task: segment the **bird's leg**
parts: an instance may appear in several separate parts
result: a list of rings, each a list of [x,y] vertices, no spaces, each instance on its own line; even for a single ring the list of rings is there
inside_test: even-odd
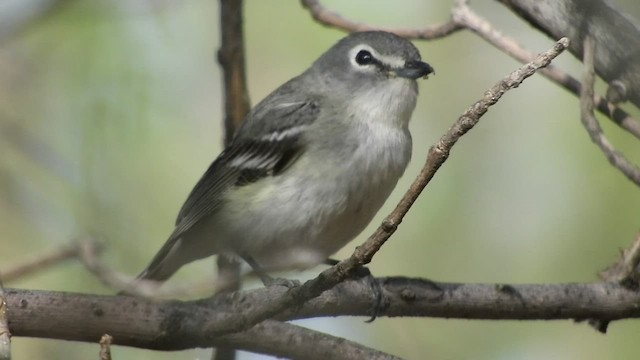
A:
[[[385,310],[389,303],[385,301],[383,289],[367,267],[361,265],[356,268],[352,278],[360,279],[361,278],[365,278],[372,293],[374,298],[371,311],[372,311],[371,318],[365,322],[372,322]],[[333,266],[339,263],[339,260],[329,258],[324,261],[325,265]]]
[[[284,286],[290,288],[300,285],[300,282],[296,280],[291,280],[283,278],[274,278],[268,275],[264,270],[257,262],[253,257],[247,254],[240,254],[240,256],[252,269],[258,276],[261,280],[265,287],[276,286]]]

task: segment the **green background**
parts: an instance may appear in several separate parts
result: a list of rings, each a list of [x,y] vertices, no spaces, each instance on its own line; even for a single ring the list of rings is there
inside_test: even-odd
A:
[[[215,57],[219,44],[219,17],[217,1],[75,1],[67,3],[15,35],[0,41],[0,269],[8,268],[90,233],[105,241],[104,261],[126,273],[136,274],[144,267],[170,233],[178,209],[201,174],[220,151],[222,135],[221,74]],[[595,282],[597,272],[613,262],[640,230],[640,190],[609,164],[581,126],[577,99],[537,74],[515,90],[508,93],[454,149],[451,156],[407,216],[395,235],[375,257],[370,267],[375,275],[401,275],[442,281],[508,283]],[[423,318],[381,318],[367,325],[364,318],[324,318],[299,323],[410,359],[637,359],[639,321],[614,322],[605,336],[584,325],[566,321],[472,321]],[[335,256],[346,258],[392,208],[424,163],[428,148],[486,89],[520,65],[470,32],[462,31],[440,40],[416,43],[425,59],[436,69],[436,75],[420,83],[421,93],[411,126],[415,150],[410,167],[384,208],[364,233]],[[315,23],[297,1],[248,1],[245,6],[246,52],[250,95],[253,105],[290,77],[298,74],[344,34]],[[452,2],[422,1],[327,1],[323,3],[351,19],[381,26],[421,27],[447,20]],[[5,284],[11,287],[112,294],[76,261],[68,261],[51,269]],[[545,50],[553,43],[494,1],[475,1],[471,6],[507,35],[512,36],[534,52]],[[99,345],[13,337],[13,354],[16,359],[57,358],[96,359]],[[114,359],[208,359],[210,349],[165,353],[114,346]],[[601,117],[604,130],[618,149],[640,164],[638,141]],[[215,276],[210,258],[184,268],[171,282],[200,281]],[[578,77],[581,65],[566,52],[555,63]],[[619,3],[625,11],[640,17],[640,5],[631,0]],[[310,278],[321,270],[317,268],[303,273],[288,273],[287,277]],[[241,359],[258,358],[243,352]]]

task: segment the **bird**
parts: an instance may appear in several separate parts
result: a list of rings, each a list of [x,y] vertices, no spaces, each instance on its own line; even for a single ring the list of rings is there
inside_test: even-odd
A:
[[[311,268],[323,262],[362,232],[387,199],[408,165],[413,148],[408,124],[416,105],[418,93],[417,80],[434,73],[434,69],[421,59],[420,51],[409,41],[388,31],[353,32],[341,39],[320,56],[307,70],[283,84],[252,108],[229,144],[210,165],[188,196],[179,212],[173,232],[137,279],[164,282],[187,263],[214,255],[224,256],[235,261],[246,261],[266,284],[270,271]]]

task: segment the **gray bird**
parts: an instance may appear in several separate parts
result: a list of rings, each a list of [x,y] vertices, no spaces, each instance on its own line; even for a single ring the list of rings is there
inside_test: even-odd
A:
[[[216,254],[244,260],[259,274],[276,269],[309,268],[322,262],[358,235],[372,219],[391,193],[410,160],[412,146],[408,123],[416,104],[418,89],[416,80],[433,72],[432,67],[423,61],[415,46],[407,40],[387,32],[374,31],[354,33],[342,39],[316,60],[309,69],[285,83],[265,98],[248,114],[231,143],[213,162],[191,192],[178,214],[175,230],[144,271],[139,275],[140,279],[164,281],[187,263]]]

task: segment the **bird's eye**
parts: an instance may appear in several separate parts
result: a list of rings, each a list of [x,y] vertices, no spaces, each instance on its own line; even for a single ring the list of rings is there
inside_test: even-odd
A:
[[[357,64],[362,65],[368,65],[374,62],[374,58],[370,52],[366,50],[360,50],[356,55],[355,60]]]

